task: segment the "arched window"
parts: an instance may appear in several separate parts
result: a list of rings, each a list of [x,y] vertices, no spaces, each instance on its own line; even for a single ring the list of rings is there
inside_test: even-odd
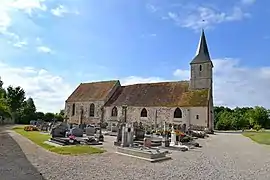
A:
[[[144,107],[141,112],[141,117],[147,117],[147,111]]]
[[[95,107],[96,106],[92,103],[93,104],[90,104],[89,116],[92,117],[94,117]]]
[[[174,118],[182,118],[182,112],[180,108],[176,108],[174,112]]]
[[[202,71],[202,65],[199,65],[199,71]]]
[[[115,107],[112,108],[111,116],[116,117],[117,117],[118,113],[117,108]]]
[[[72,116],[76,115],[75,114],[75,104],[73,104],[72,107]]]

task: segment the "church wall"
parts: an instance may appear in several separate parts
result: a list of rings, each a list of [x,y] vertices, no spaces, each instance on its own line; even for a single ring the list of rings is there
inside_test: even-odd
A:
[[[191,107],[190,110],[190,124],[194,125],[195,126],[207,127],[208,113],[208,108],[206,107]]]
[[[102,113],[101,108],[104,104],[104,101],[90,101],[88,102],[75,102],[75,114],[76,115],[72,116],[72,107],[73,103],[69,102],[70,103],[66,103],[65,112],[65,113],[69,119],[68,120],[69,123],[74,123],[78,124],[80,123],[81,109],[82,108],[83,110],[82,123],[91,124],[93,123],[96,124],[100,122],[101,116]],[[90,117],[90,104],[92,104],[93,102],[95,106],[94,117]]]
[[[174,118],[174,112],[176,108],[177,107],[145,107],[147,111],[147,117],[140,117],[141,113],[141,112],[144,107],[133,107],[129,106],[126,113],[127,122],[141,122],[144,124],[149,124],[147,125],[155,124],[155,118],[157,122],[156,122],[159,127],[163,127],[163,123],[165,122],[168,124],[185,124],[189,127],[189,124],[193,124],[197,126],[201,126],[206,127],[207,125],[207,107],[191,107],[180,108],[182,112],[182,118]],[[116,124],[119,121],[124,120],[124,114],[123,110],[121,106],[117,106],[118,113],[118,117],[113,117],[111,116],[111,112],[113,107],[106,107],[105,110],[104,117],[104,121],[108,123],[109,125],[109,130],[112,124]],[[157,112],[157,119],[156,116],[156,110]],[[198,116],[199,114],[198,119],[197,118],[197,114]]]

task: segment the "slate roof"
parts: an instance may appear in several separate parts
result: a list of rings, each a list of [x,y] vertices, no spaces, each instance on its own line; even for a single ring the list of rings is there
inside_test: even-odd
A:
[[[86,83],[81,83],[75,90],[68,98],[66,101],[67,102],[75,102],[88,101],[105,100],[105,99],[108,95],[112,89],[119,81],[117,80],[113,80],[109,81],[105,81]]]
[[[208,45],[207,44],[205,34],[203,29],[202,32],[198,46],[196,54],[193,60],[192,60],[190,64],[203,63],[207,62],[211,62],[212,65],[211,57],[210,59],[210,54],[208,49]]]
[[[207,106],[208,100],[208,89],[200,90],[189,90],[189,81],[178,81],[174,82],[162,82],[156,83],[138,84],[119,87],[114,94],[110,99],[104,106],[120,106],[125,105],[129,106],[146,107],[191,107]]]

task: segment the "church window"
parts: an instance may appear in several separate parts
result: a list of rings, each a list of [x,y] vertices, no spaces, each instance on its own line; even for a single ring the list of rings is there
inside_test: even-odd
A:
[[[75,104],[73,104],[72,107],[72,116],[76,115],[75,114]]]
[[[116,117],[118,113],[117,108],[115,107],[112,108],[111,116]]]
[[[93,104],[90,104],[89,116],[92,117],[94,117],[95,107],[96,106],[92,103]]]
[[[202,71],[202,65],[199,65],[199,71]]]
[[[182,118],[182,112],[180,108],[176,108],[174,112],[174,118]]]
[[[147,111],[144,107],[141,112],[141,117],[147,117]]]
[[[199,115],[196,115],[196,119],[199,119]]]

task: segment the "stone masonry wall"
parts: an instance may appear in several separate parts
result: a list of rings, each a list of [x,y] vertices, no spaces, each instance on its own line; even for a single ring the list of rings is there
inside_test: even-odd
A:
[[[66,102],[65,113],[69,119],[68,120],[69,123],[74,123],[78,124],[80,123],[81,107],[83,110],[82,123],[90,124],[94,123],[96,124],[100,122],[101,114],[101,108],[104,104],[104,101],[90,101],[88,102],[75,102],[75,114],[76,115],[72,116],[72,107],[73,103],[67,103]],[[94,117],[90,117],[89,114],[90,108],[90,104],[92,104],[93,102],[95,106]]]
[[[207,107],[203,107],[180,108],[182,111],[182,118],[174,118],[174,112],[176,108],[174,106],[173,108],[169,107],[146,107],[147,113],[147,117],[140,117],[142,108],[144,107],[129,107],[131,106],[127,107],[127,121],[130,122],[141,122],[144,124],[149,124],[147,125],[155,124],[156,114],[156,110],[157,112],[157,124],[161,127],[162,127],[164,122],[174,124],[184,124],[184,122],[187,126],[190,124],[195,126],[206,127],[207,125]],[[104,121],[109,123],[108,124],[110,125],[110,123],[114,123],[123,119],[124,119],[124,114],[121,106],[117,106],[118,113],[118,117],[113,117],[111,116],[111,112],[113,107],[105,107],[104,117]],[[197,119],[197,115],[199,115],[199,119]]]

